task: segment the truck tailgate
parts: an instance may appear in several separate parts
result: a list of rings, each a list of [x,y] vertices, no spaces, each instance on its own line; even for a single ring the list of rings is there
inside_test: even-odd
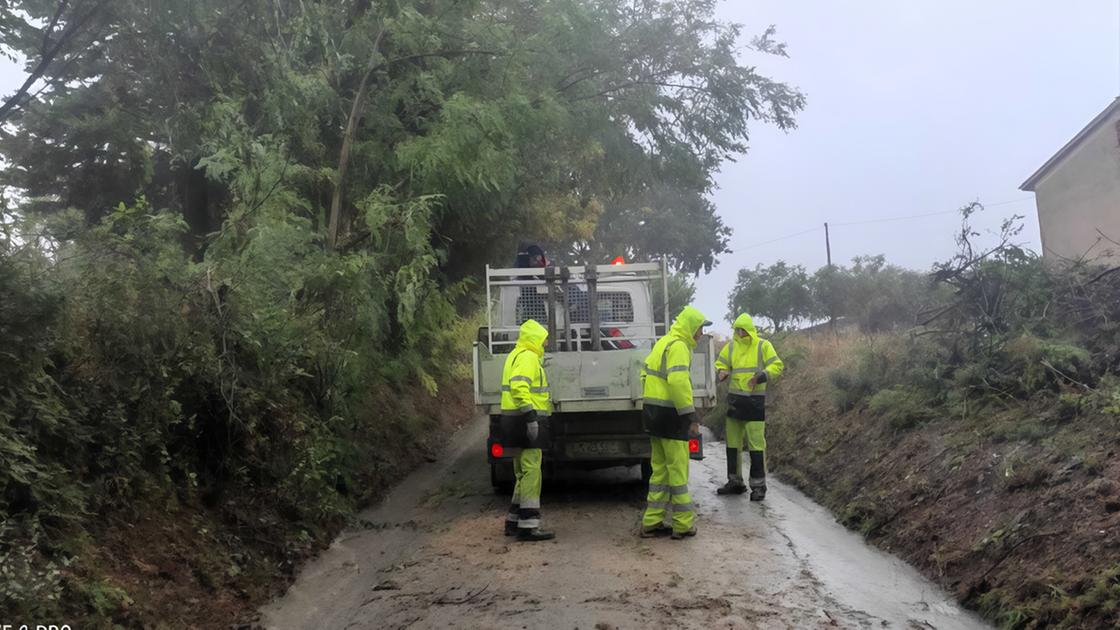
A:
[[[549,353],[544,358],[553,402],[557,412],[610,411],[640,408],[642,395],[641,370],[648,347],[621,350]],[[474,347],[475,404],[485,408],[490,415],[500,413],[501,376],[506,355],[494,355],[482,344],[476,343]],[[714,341],[706,335],[698,345],[692,359],[691,372],[696,407],[701,409],[713,407],[716,401],[716,383],[714,363]]]

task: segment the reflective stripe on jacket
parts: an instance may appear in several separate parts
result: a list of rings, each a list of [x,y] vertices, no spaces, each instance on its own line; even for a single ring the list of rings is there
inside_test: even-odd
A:
[[[547,331],[537,322],[531,319],[521,325],[517,344],[504,363],[501,391],[501,407],[502,415],[519,415],[534,410],[540,415],[547,416],[551,410],[550,394],[547,377],[542,362]]]

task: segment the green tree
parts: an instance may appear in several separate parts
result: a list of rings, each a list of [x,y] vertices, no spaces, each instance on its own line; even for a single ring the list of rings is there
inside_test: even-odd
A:
[[[25,193],[26,208],[51,212],[78,206],[92,223],[122,202],[145,196],[156,207],[182,212],[194,241],[202,246],[240,206],[253,206],[276,184],[262,179],[253,199],[240,198],[229,187],[238,170],[258,169],[261,160],[284,165],[275,178],[299,196],[303,213],[334,248],[364,246],[373,236],[360,218],[362,202],[373,189],[400,199],[439,195],[430,220],[445,268],[455,275],[477,268],[523,237],[572,245],[583,252],[621,249],[638,256],[668,255],[680,270],[709,269],[726,246],[728,233],[705,198],[718,163],[746,147],[749,120],[791,128],[804,96],[736,61],[740,28],[712,20],[713,0],[666,3],[565,0],[542,5],[499,0],[369,3],[250,0],[233,5],[217,0],[88,2],[84,6],[99,10],[95,21],[74,9],[62,12],[54,31],[81,26],[86,37],[60,62],[43,66],[43,92],[24,98],[12,121],[17,130],[0,141],[0,153],[17,168],[5,170],[2,182]],[[7,51],[32,61],[39,57],[57,3],[27,2],[28,13],[6,13],[14,36],[2,41]],[[752,44],[759,54],[785,54],[769,29]]]
[[[788,265],[784,262],[779,261],[769,266],[757,265],[754,270],[743,269],[739,271],[737,282],[728,299],[728,320],[733,322],[737,315],[744,312],[763,317],[771,323],[775,332],[780,332],[796,321],[812,317],[814,313],[814,305],[808,276],[801,265]]]
[[[731,231],[715,212],[713,205],[701,191],[674,189],[656,183],[645,193],[607,204],[597,223],[593,240],[574,243],[572,247],[572,258],[588,260],[601,260],[610,256],[611,252],[620,252],[629,259],[640,260],[663,256],[667,258],[674,269],[693,274],[710,271],[716,265],[718,255],[727,252]]]
[[[670,274],[667,280],[668,296],[668,318],[670,322],[686,306],[692,303],[695,296],[695,286],[689,275],[678,273]],[[652,297],[656,316],[660,319],[663,302],[663,289],[661,283],[654,285]]]
[[[924,274],[886,263],[885,256],[856,256],[850,266],[821,267],[811,278],[810,285],[814,301],[813,319],[822,320],[832,317],[842,317],[854,323],[864,332],[878,332],[916,325],[919,320],[919,314],[938,301],[940,293]]]

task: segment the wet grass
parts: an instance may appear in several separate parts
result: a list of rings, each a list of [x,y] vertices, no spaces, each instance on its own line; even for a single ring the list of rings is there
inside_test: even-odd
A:
[[[1018,630],[1028,628],[1051,628],[1071,630],[1085,628],[1116,628],[1120,622],[1120,564],[1100,572],[1097,576],[1070,590],[1063,589],[1046,579],[1039,579],[1028,582],[1016,592],[1006,588],[993,589],[977,598],[975,604],[983,614],[1007,630]]]
[[[841,523],[898,553],[1002,628],[1120,628],[1120,546],[1106,533],[1120,530],[1120,469],[1115,456],[1120,450],[1120,417],[1108,411],[1111,397],[1093,392],[1041,393],[1023,401],[997,395],[953,394],[931,401],[919,386],[906,383],[868,389],[863,378],[879,378],[857,357],[872,345],[877,356],[896,361],[902,338],[853,336],[788,340],[803,347],[802,357],[773,388],[767,412],[771,470],[831,509]],[[837,373],[862,394],[837,397]]]

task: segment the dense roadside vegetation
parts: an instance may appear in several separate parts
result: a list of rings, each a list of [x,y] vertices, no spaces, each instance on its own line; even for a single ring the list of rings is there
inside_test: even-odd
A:
[[[0,49],[27,61],[28,85],[0,107],[3,202],[0,214],[0,618],[78,622],[83,626],[228,623],[260,601],[308,550],[322,543],[390,479],[424,456],[426,440],[437,442],[470,408],[459,387],[478,306],[471,279],[484,262],[507,264],[521,239],[543,241],[561,261],[667,256],[679,273],[711,269],[730,236],[707,199],[716,167],[746,147],[749,123],[790,127],[805,98],[739,61],[756,54],[786,54],[770,29],[753,39],[712,18],[714,1],[513,0],[337,1],[26,0],[0,6]]]
[[[853,325],[780,335],[775,341],[789,368],[773,392],[774,413],[768,418],[772,469],[834,510],[840,521],[902,556],[999,625],[1009,628],[1103,628],[1120,626],[1120,463],[1120,273],[1107,264],[1050,265],[1014,244],[1018,227],[1010,219],[993,247],[979,248],[967,217],[979,208],[969,205],[958,239],[959,253],[927,274],[908,273],[915,284],[904,292],[891,294],[892,279],[879,296],[904,296],[880,313],[901,313],[894,326],[840,307],[833,311]],[[862,284],[875,281],[865,269]],[[719,415],[708,419],[719,428]]]

